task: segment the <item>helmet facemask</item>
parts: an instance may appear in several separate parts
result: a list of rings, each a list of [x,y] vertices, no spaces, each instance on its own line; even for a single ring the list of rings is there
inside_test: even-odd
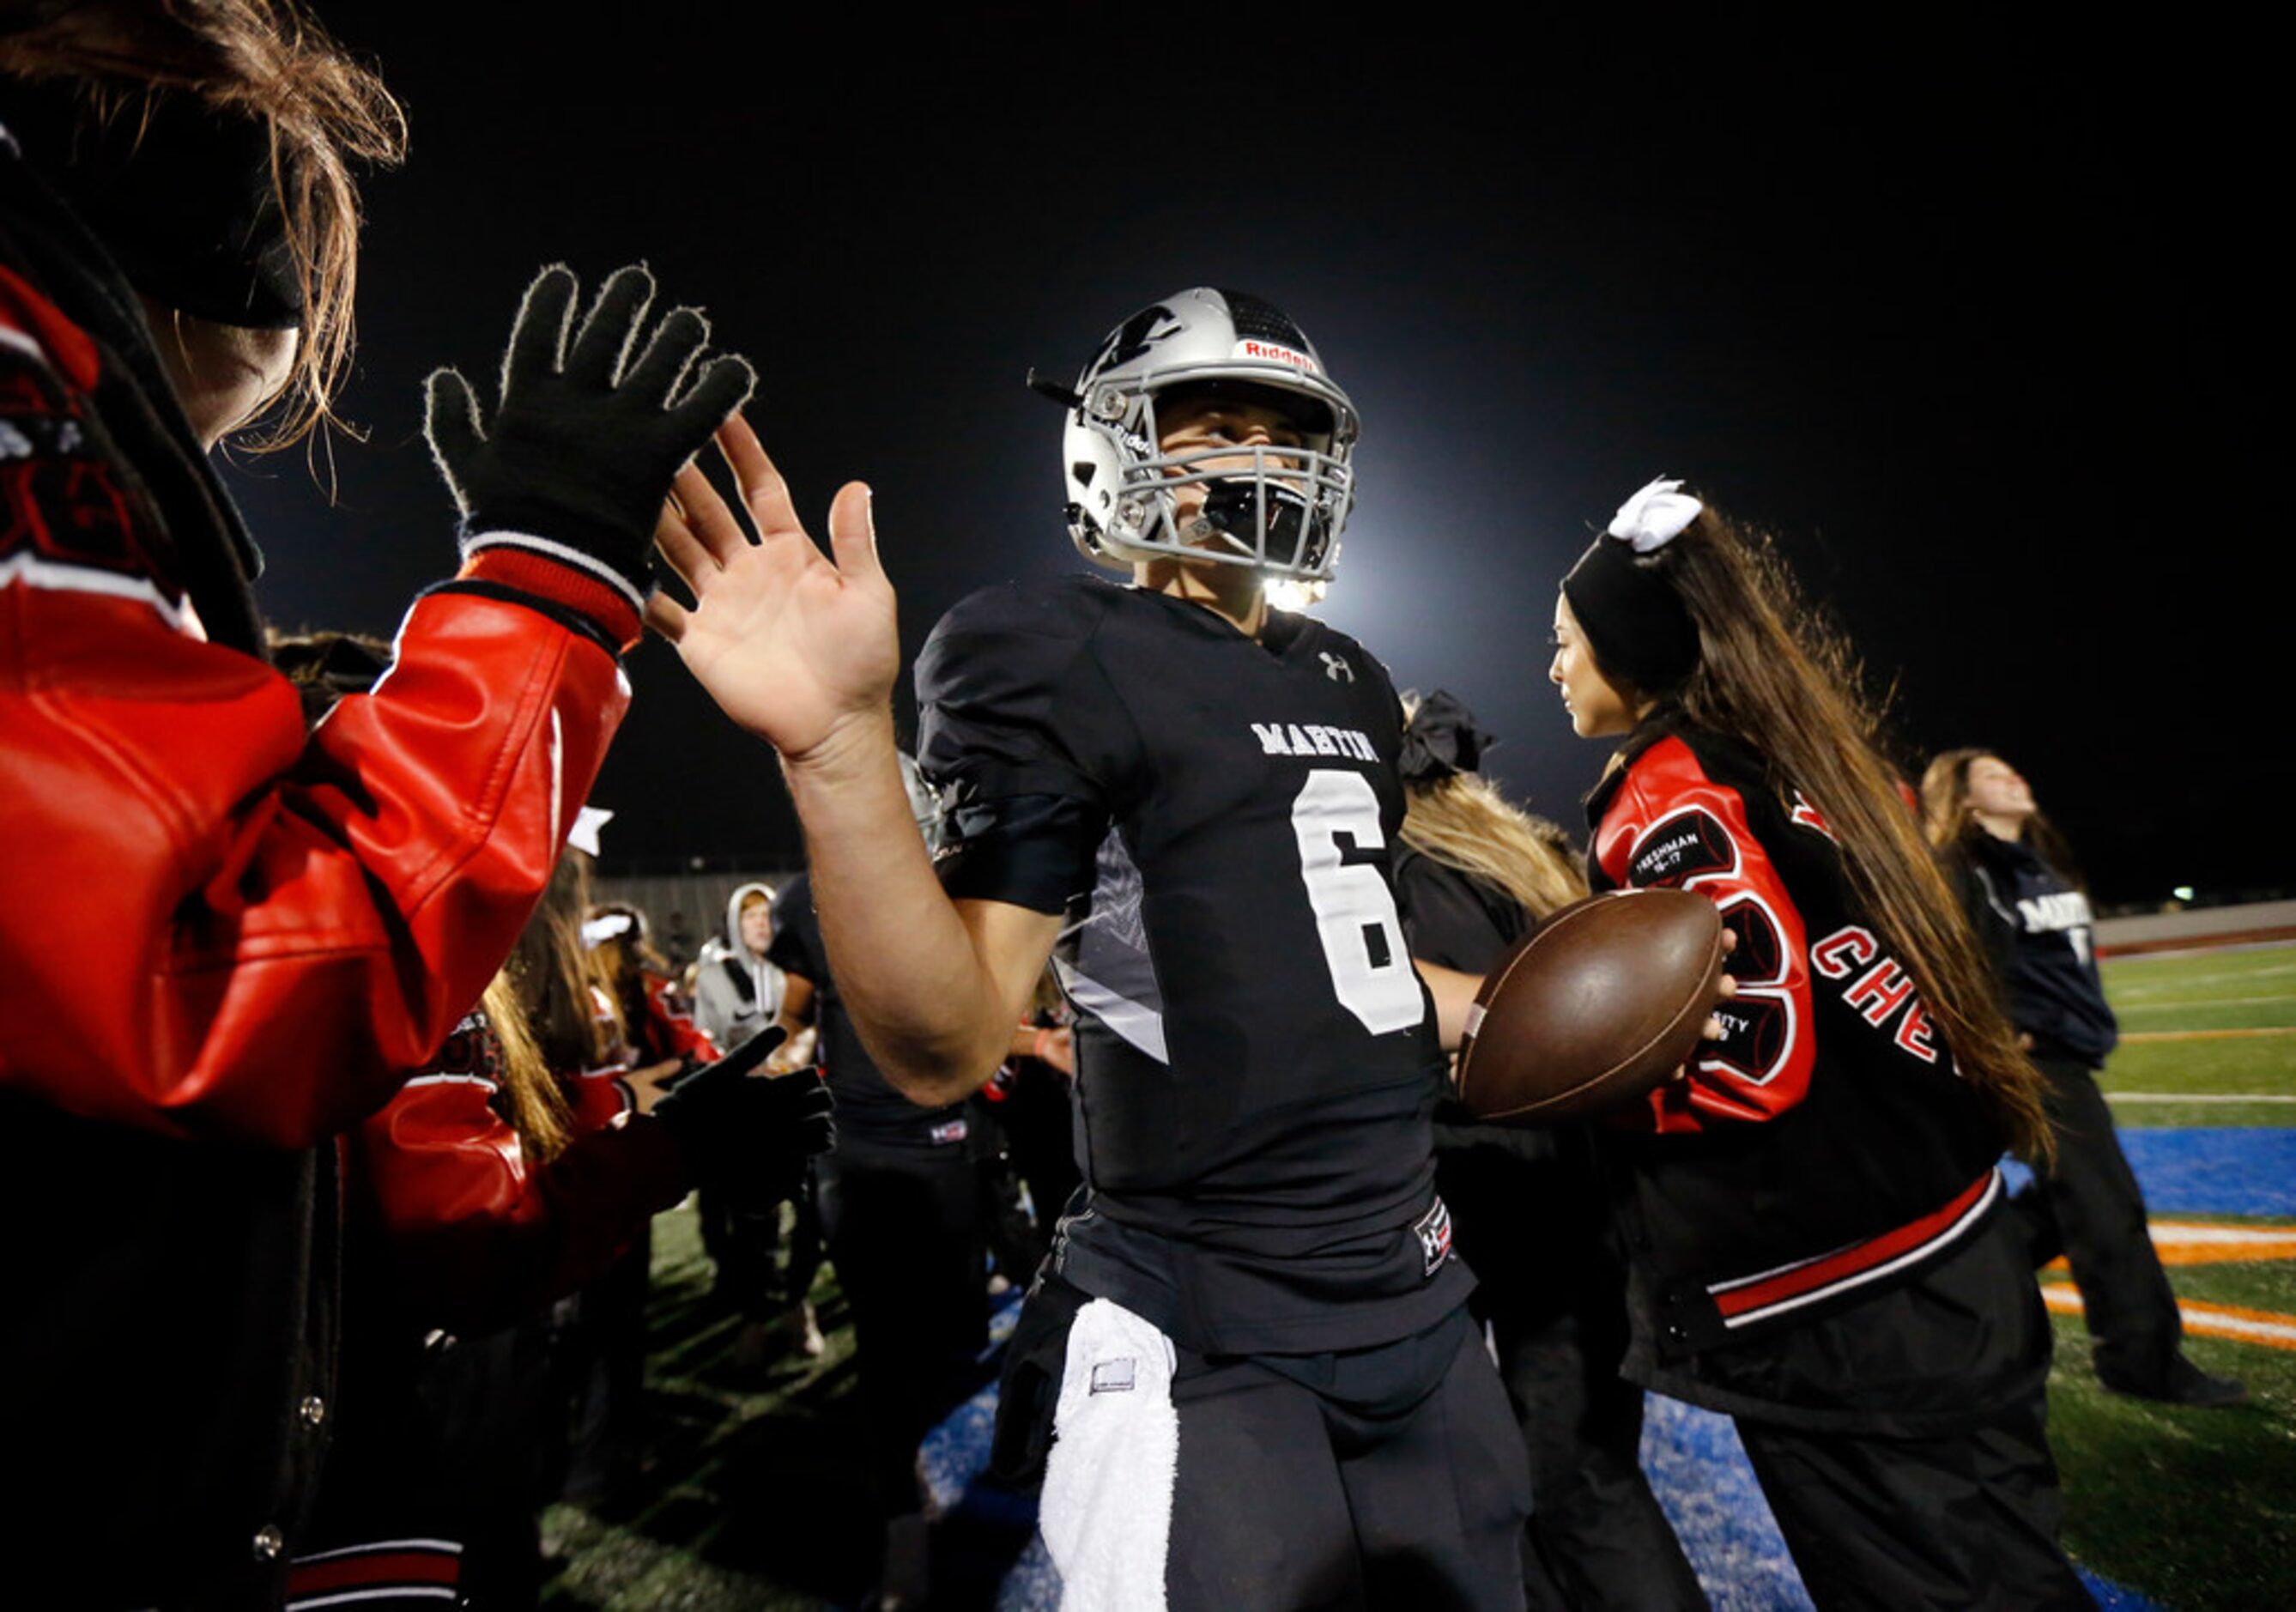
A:
[[[1182,558],[1244,565],[1279,577],[1316,581],[1329,577],[1337,551],[1337,533],[1352,502],[1352,470],[1346,458],[1328,451],[1332,434],[1327,426],[1320,431],[1302,430],[1300,445],[1226,445],[1127,460],[1113,522],[1129,547]],[[1308,402],[1327,420],[1331,410],[1318,402],[1255,385],[1250,391],[1292,409]],[[1142,438],[1152,443],[1160,439],[1154,393],[1142,397]],[[1201,506],[1183,525],[1178,491],[1192,485],[1204,489]],[[1179,389],[1166,387],[1161,394],[1168,402]]]

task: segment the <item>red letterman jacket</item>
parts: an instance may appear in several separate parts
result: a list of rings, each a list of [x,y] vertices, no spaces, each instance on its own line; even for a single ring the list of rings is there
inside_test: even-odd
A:
[[[1660,1088],[1613,1139],[1623,1163],[1622,1210],[1636,1333],[1628,1364],[1666,1361],[1808,1321],[1909,1279],[1974,1233],[1998,1200],[1998,1139],[1928,1018],[1909,976],[1853,906],[1832,832],[1799,793],[1780,789],[1751,753],[1661,711],[1627,741],[1624,762],[1589,799],[1593,887],[1675,886],[1709,896],[1739,941],[1728,966],[1740,991],[1718,1011],[1727,1034],[1696,1059],[1686,1081]]]
[[[392,1305],[420,1328],[468,1335],[505,1326],[604,1273],[654,1213],[674,1205],[690,1184],[676,1144],[660,1123],[641,1121],[620,1101],[579,1106],[573,1114],[574,1138],[558,1157],[539,1164],[527,1156],[518,1134],[495,1107],[502,1079],[499,1046],[482,1010],[463,1018],[430,1068],[415,1077],[352,1135],[348,1180],[353,1223],[371,1231],[386,1263]]]
[[[475,1001],[537,901],[627,700],[615,651],[636,636],[636,613],[600,585],[545,560],[496,550],[413,606],[385,679],[307,735],[297,695],[261,658],[236,516],[165,390],[131,297],[67,216],[10,161],[0,184],[0,1202],[20,1238],[0,1312],[0,1443],[25,1485],[0,1527],[0,1545],[37,1585],[65,1574],[72,1603],[257,1606],[275,1598],[332,1415],[337,1136],[385,1102]]]

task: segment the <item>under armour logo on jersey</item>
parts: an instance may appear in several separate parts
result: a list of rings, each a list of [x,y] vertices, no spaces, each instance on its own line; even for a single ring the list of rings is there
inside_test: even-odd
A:
[[[1332,652],[1318,652],[1324,663],[1327,677],[1332,680],[1352,683],[1356,679],[1351,666],[1341,654]]]

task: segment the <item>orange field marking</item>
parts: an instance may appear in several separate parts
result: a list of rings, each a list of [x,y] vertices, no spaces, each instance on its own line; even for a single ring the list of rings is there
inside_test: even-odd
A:
[[[2193,1265],[2207,1263],[2272,1261],[2296,1258],[2296,1226],[2247,1226],[2153,1220],[2147,1230],[2163,1265]],[[2068,1261],[2061,1255],[2043,1268],[2062,1274],[2070,1271]]]
[[[2296,1026],[2275,1026],[2202,1030],[2127,1032],[2119,1037],[2122,1042],[2168,1042],[2228,1039],[2266,1038],[2296,1035]]]
[[[2245,1226],[2154,1220],[2148,1230],[2163,1264],[2185,1265],[2244,1261],[2266,1261],[2296,1259],[2296,1226]]]
[[[2180,1299],[2178,1306],[2185,1330],[2194,1334],[2229,1338],[2296,1353],[2296,1316]],[[2079,1294],[2067,1284],[2046,1284],[2041,1290],[2047,1309],[2062,1314],[2079,1314],[2083,1309]]]

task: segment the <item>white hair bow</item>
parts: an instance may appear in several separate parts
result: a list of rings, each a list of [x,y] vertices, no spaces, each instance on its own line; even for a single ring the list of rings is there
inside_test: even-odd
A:
[[[634,921],[627,913],[609,913],[583,923],[580,929],[580,939],[586,950],[594,950],[610,940],[615,939],[629,932],[634,926]]]
[[[1653,553],[1680,534],[1704,509],[1701,500],[1680,492],[1681,481],[1661,478],[1652,481],[1620,506],[1607,530],[1609,536],[1628,542],[1636,554]]]
[[[584,805],[578,808],[575,821],[569,834],[568,844],[594,858],[600,856],[600,832],[616,815],[612,810]]]

